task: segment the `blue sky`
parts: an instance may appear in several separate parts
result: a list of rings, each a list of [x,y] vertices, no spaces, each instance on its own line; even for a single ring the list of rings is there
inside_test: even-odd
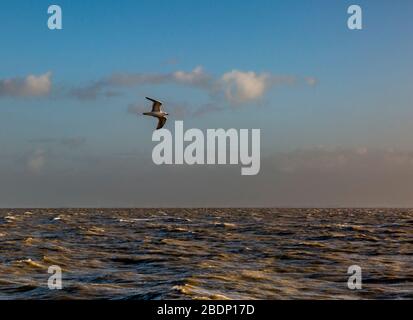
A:
[[[277,205],[353,205],[407,205],[412,195],[399,199],[391,194],[383,201],[382,190],[373,193],[367,201],[349,196],[343,198],[342,183],[333,179],[337,172],[319,178],[334,182],[326,189],[338,189],[327,199],[321,192],[309,201],[306,195],[291,195],[279,185],[286,178],[292,186],[303,182],[292,177],[281,177],[279,160],[270,160],[280,154],[303,150],[322,158],[315,162],[323,164],[326,157],[336,158],[342,156],[352,160],[341,174],[345,176],[356,172],[360,160],[351,158],[355,150],[366,150],[369,154],[377,151],[384,160],[385,170],[392,170],[401,160],[403,167],[394,170],[409,171],[412,129],[412,19],[412,1],[231,1],[180,1],[57,1],[63,11],[63,30],[51,31],[46,27],[48,1],[3,1],[1,11],[0,83],[10,79],[22,81],[30,75],[39,76],[51,71],[50,86],[42,95],[2,94],[0,85],[0,171],[16,190],[25,185],[19,197],[6,192],[0,198],[1,206],[38,205],[185,205],[200,204],[213,205],[237,203],[236,194],[220,198],[212,195],[204,202],[203,192],[194,193],[195,203],[188,203],[179,197],[160,203],[153,201],[142,202],[134,193],[123,198],[123,189],[132,190],[136,184],[135,178],[125,179],[120,192],[106,172],[116,173],[121,167],[125,168],[125,177],[136,174],[146,178],[154,169],[150,163],[152,121],[129,112],[145,107],[145,95],[152,95],[164,101],[172,120],[179,120],[184,115],[185,127],[214,128],[260,128],[262,132],[262,153],[270,164],[263,174],[273,176],[271,182],[259,177],[238,183],[239,189],[255,186],[257,190],[271,186],[267,198],[253,198],[250,204]],[[268,75],[277,82],[260,93],[235,103],[223,94],[212,97],[204,86],[171,81],[120,86],[107,80],[113,75],[165,76],[181,72],[191,77],[198,66],[203,75],[221,81],[224,76],[234,70],[244,73],[253,72],[255,76]],[[363,31],[352,31],[347,28],[347,8],[355,2],[363,8]],[[100,96],[80,100],[72,92],[80,89],[89,90],[95,83],[105,82]],[[85,172],[91,172],[90,186],[109,185],[114,187],[90,193],[77,191]],[[219,106],[219,111],[210,110],[201,116],[191,116],[195,110],[205,104]],[[68,174],[73,181],[73,188],[67,191],[61,185]],[[33,196],[30,185],[50,181]],[[395,152],[396,163],[387,164],[388,151]],[[308,162],[309,155],[300,153],[299,158],[287,161]],[[372,180],[389,178],[372,173],[367,177]],[[196,168],[201,178],[206,175],[205,169]],[[35,160],[35,173],[26,167]],[[164,169],[173,176],[175,168]],[[106,91],[116,93],[109,97],[104,96]],[[412,187],[407,180],[399,185]],[[360,185],[356,179],[348,185]],[[281,195],[273,201],[275,191]]]

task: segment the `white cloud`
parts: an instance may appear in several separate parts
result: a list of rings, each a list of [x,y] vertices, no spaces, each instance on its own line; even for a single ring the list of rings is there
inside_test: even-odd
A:
[[[203,66],[198,66],[189,72],[179,71],[178,71],[172,74],[175,80],[181,83],[188,84],[198,84],[203,83],[209,79],[209,77],[204,71],[202,67]]]
[[[16,78],[0,80],[0,97],[5,96],[18,97],[22,97],[43,96],[49,94],[52,86],[51,78],[52,72],[48,72],[39,76],[33,75],[29,75],[24,78]]]
[[[222,76],[222,80],[225,87],[225,93],[228,100],[234,102],[244,102],[257,99],[262,97],[270,84],[270,75],[266,73],[258,74],[252,71],[244,72],[236,70],[232,70],[231,72],[226,73]]]

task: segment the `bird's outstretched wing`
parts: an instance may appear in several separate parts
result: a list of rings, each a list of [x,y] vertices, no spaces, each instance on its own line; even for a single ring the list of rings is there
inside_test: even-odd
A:
[[[165,117],[159,117],[158,120],[158,125],[156,129],[157,129],[157,130],[162,128],[166,122],[167,120],[167,118]]]
[[[146,97],[146,99],[151,101],[153,102],[152,111],[153,112],[160,112],[162,104],[162,102],[158,101],[148,97]]]

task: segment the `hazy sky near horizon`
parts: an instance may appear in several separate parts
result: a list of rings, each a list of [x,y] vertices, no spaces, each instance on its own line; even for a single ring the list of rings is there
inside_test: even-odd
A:
[[[413,1],[400,0],[328,1],[324,0],[302,1],[160,1],[6,1],[1,2],[0,20],[0,207],[145,206],[413,206],[413,96],[412,61]],[[163,101],[170,116],[166,126],[172,130],[174,120],[183,120],[185,128],[261,128],[261,170],[259,176],[240,176],[240,166],[155,166],[150,155],[155,143],[150,141],[156,120],[139,115],[148,105],[145,96],[153,96]],[[363,31],[352,31],[347,28],[347,7],[356,3],[363,8]],[[52,4],[61,5],[63,12],[63,30],[52,31],[47,28],[47,7]]]

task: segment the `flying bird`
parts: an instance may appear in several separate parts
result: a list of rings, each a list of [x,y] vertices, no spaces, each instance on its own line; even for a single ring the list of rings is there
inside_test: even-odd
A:
[[[167,120],[166,115],[170,115],[161,109],[162,103],[162,102],[156,100],[148,97],[146,97],[146,99],[152,101],[153,103],[151,112],[146,112],[142,114],[145,115],[152,116],[158,118],[158,124],[156,130],[160,129],[163,127]]]

